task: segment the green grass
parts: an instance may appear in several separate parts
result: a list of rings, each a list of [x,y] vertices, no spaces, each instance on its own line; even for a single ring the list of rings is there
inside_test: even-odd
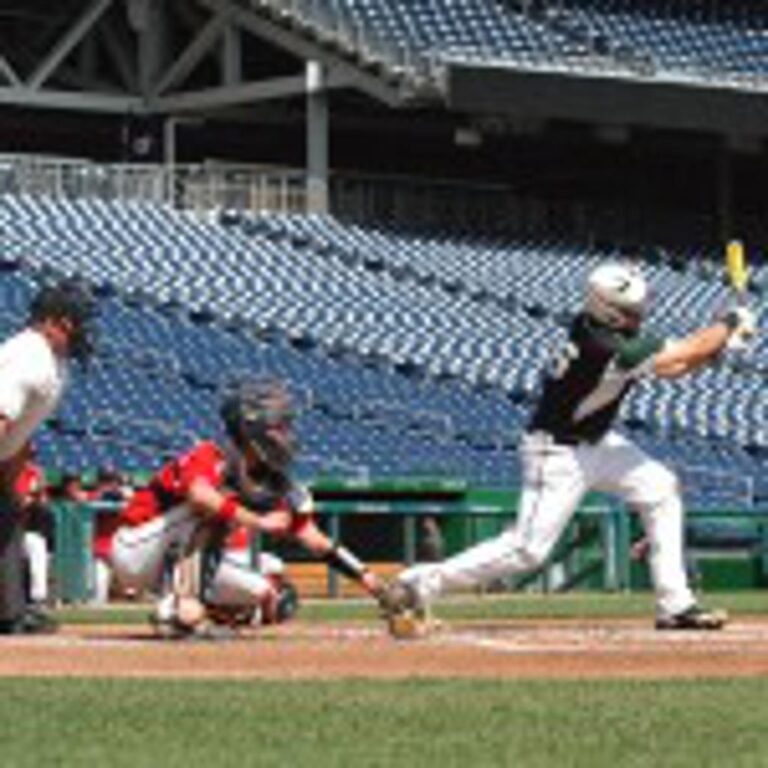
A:
[[[0,764],[5,768],[49,766],[84,766],[190,768],[197,766],[278,768],[401,766],[419,768],[545,767],[572,768],[711,766],[736,768],[768,765],[768,679],[633,681],[416,680],[412,681],[198,681],[38,679],[0,678]],[[447,601],[441,606],[440,615],[455,619],[652,616],[652,597],[648,593],[628,595],[583,594],[561,595],[522,594]],[[307,602],[301,615],[308,621],[372,620],[375,613],[369,602]],[[59,614],[70,623],[144,622],[146,607],[130,606],[101,609],[67,608]],[[763,592],[713,594],[707,601],[742,615],[766,613],[768,602]]]
[[[550,595],[526,593],[501,596],[492,595],[479,597],[467,596],[438,603],[436,610],[438,615],[450,620],[470,619],[541,618],[551,617],[570,618],[611,617],[651,617],[653,612],[653,596],[649,593],[617,594],[590,593],[554,594]],[[323,622],[336,621],[366,621],[375,618],[375,609],[370,601],[307,601],[300,611],[303,620]],[[120,606],[103,608],[73,607],[62,609],[58,614],[64,622],[76,624],[141,623],[146,620],[147,610],[145,606]],[[741,591],[728,593],[712,593],[701,598],[704,604],[725,608],[737,615],[768,614],[768,594],[757,591]]]
[[[0,680],[0,739],[3,768],[27,766],[161,766],[167,768],[254,766],[264,768],[403,766],[448,768],[490,766],[560,767],[641,766],[763,766],[768,764],[768,680],[641,682],[557,682],[420,680],[411,682],[222,682],[57,680]]]

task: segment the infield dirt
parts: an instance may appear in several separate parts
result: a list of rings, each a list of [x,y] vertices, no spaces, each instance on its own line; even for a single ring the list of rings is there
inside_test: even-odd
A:
[[[237,639],[218,641],[164,641],[154,638],[149,628],[130,626],[67,626],[57,635],[34,637],[7,637],[0,639],[0,676],[145,677],[257,679],[413,678],[422,677],[509,678],[626,678],[649,679],[707,677],[768,676],[768,620],[737,619],[721,632],[659,632],[640,620],[550,620],[496,622],[455,622],[423,641],[396,641],[387,636],[381,626],[356,622],[325,624],[296,622],[278,627],[245,631]]]

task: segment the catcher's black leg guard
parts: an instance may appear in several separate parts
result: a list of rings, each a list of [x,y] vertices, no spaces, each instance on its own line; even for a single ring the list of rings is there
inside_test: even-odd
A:
[[[224,525],[218,525],[210,529],[206,543],[202,550],[199,599],[205,603],[210,601],[215,576],[223,558],[225,541],[229,531]]]
[[[278,590],[278,596],[276,612],[276,619],[277,623],[285,622],[293,618],[299,610],[300,602],[298,591],[292,582],[285,580],[280,584]]]

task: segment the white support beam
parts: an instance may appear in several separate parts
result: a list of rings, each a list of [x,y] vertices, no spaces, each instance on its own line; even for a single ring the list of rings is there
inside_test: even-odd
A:
[[[0,56],[0,72],[10,85],[15,86],[21,85],[21,81],[13,68],[4,56]]]
[[[159,79],[151,91],[153,95],[161,94],[183,81],[194,69],[207,53],[211,50],[223,33],[228,21],[226,13],[222,12],[210,19],[179,56]]]
[[[324,68],[319,61],[309,61],[306,65],[306,147],[307,169],[307,211],[313,213],[328,214],[329,205],[329,101]]]
[[[333,83],[344,82],[345,86],[354,87],[392,107],[402,106],[403,99],[399,90],[374,75],[365,72],[319,45],[303,39],[297,34],[284,29],[280,25],[236,5],[230,0],[197,0],[198,4],[214,12],[228,11],[233,23],[263,40],[267,40],[303,60],[320,60],[326,65],[331,73],[336,72],[339,76],[329,80],[328,87],[333,87]]]
[[[13,105],[38,108],[63,109],[71,109],[77,111],[112,113],[142,112],[144,108],[144,103],[142,99],[137,97],[94,93],[84,93],[80,91],[62,91],[39,89],[32,89],[25,87],[0,87],[0,105]]]
[[[148,103],[149,113],[175,113],[240,105],[267,100],[293,97],[305,94],[305,79],[303,75],[274,78],[262,81],[176,93],[150,99]]]
[[[92,28],[111,4],[113,0],[94,0],[90,5],[57,43],[52,50],[31,75],[27,82],[27,86],[33,90],[39,89],[61,63]]]

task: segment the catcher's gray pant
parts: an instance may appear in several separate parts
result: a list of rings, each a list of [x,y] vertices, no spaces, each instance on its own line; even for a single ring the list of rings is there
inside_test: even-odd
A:
[[[13,622],[19,620],[24,614],[26,607],[24,580],[23,536],[24,532],[21,509],[15,495],[6,488],[0,486],[0,622]]]
[[[201,518],[190,511],[186,505],[180,505],[140,526],[119,528],[114,535],[112,546],[111,561],[115,577],[123,587],[141,591],[159,589],[168,556],[174,552],[187,554],[203,522]],[[206,585],[206,592],[217,602],[225,602],[231,605],[257,605],[273,591],[270,582],[257,572],[225,557],[218,563],[210,584]]]
[[[443,592],[472,588],[511,575],[530,571],[543,564],[587,491],[596,490],[617,494],[640,513],[650,544],[650,565],[657,598],[658,615],[675,614],[693,605],[694,598],[688,586],[683,553],[683,510],[677,479],[669,470],[621,435],[611,432],[598,443],[572,446],[555,444],[548,435],[537,433],[526,435],[521,444],[523,484],[517,520],[513,526],[498,536],[440,563],[415,566],[403,572],[398,578],[413,585],[427,603]]]

